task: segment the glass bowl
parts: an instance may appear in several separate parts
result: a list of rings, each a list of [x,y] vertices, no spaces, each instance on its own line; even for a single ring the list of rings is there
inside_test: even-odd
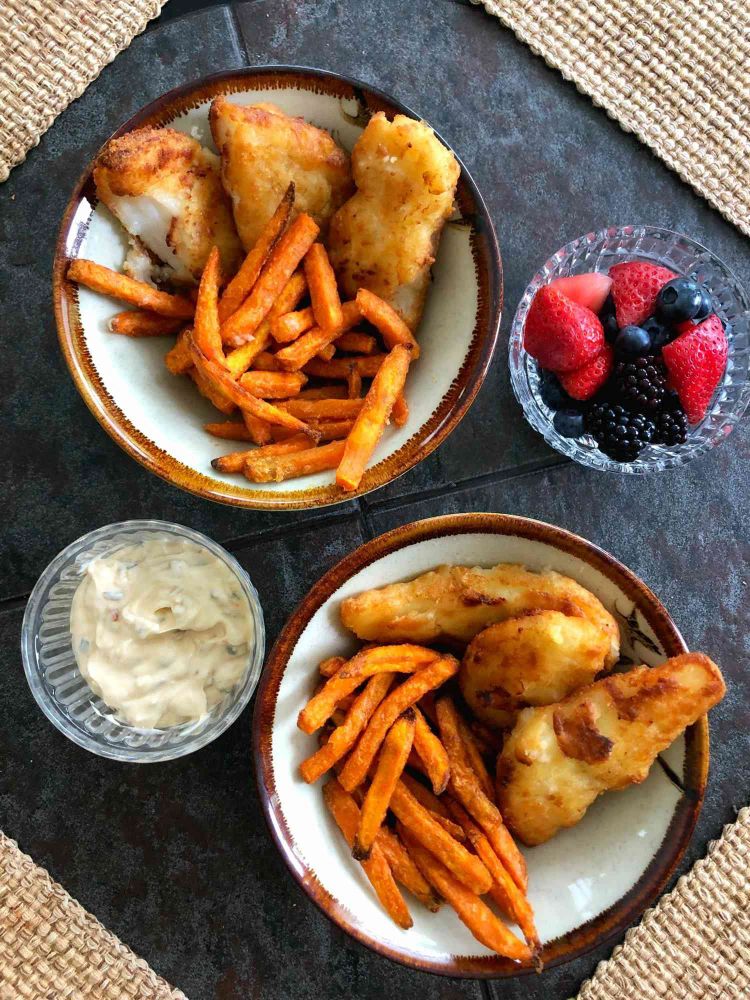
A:
[[[582,464],[598,470],[630,474],[643,474],[682,465],[715,447],[730,434],[750,401],[748,370],[750,355],[750,300],[746,291],[725,264],[707,249],[690,238],[665,229],[643,226],[623,226],[587,234],[566,245],[551,257],[534,276],[525,291],[512,322],[509,347],[509,359],[512,387],[527,420],[556,450]],[[614,264],[631,260],[642,260],[665,266],[680,274],[692,276],[710,290],[714,311],[726,322],[729,347],[726,371],[703,420],[690,428],[687,442],[679,447],[647,446],[635,461],[628,463],[617,462],[600,452],[593,438],[587,435],[579,439],[566,438],[558,434],[552,423],[553,412],[543,401],[539,392],[539,372],[536,361],[523,349],[523,330],[531,301],[539,288],[557,278],[592,271],[607,272]]]
[[[261,671],[265,652],[265,631],[263,614],[256,590],[238,562],[216,543],[201,533],[180,525],[154,520],[134,520],[104,526],[83,536],[60,552],[41,575],[29,599],[23,621],[21,642],[23,663],[28,683],[39,706],[50,721],[76,744],[100,756],[133,763],[165,761],[189,754],[214,740],[236,720],[253,694]],[[140,729],[120,721],[109,706],[93,692],[79,671],[71,645],[70,612],[73,597],[88,563],[97,556],[110,553],[123,546],[155,536],[178,536],[189,540],[218,557],[235,575],[249,603],[254,627],[254,640],[242,680],[200,720],[163,729]]]

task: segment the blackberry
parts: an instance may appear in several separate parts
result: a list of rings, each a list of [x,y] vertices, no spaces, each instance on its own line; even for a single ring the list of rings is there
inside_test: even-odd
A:
[[[661,409],[665,398],[666,386],[666,371],[660,359],[654,355],[646,355],[629,361],[622,361],[616,364],[613,375],[613,394],[616,400],[630,409],[640,413],[653,414]]]
[[[655,429],[651,443],[671,446],[683,444],[687,441],[688,427],[687,415],[680,407],[673,410],[666,410],[658,414],[655,419]]]
[[[652,440],[655,429],[654,422],[643,414],[633,412],[622,406],[605,403],[598,403],[593,405],[586,415],[586,431],[594,437],[600,450],[616,461],[629,462],[636,459],[646,444]]]

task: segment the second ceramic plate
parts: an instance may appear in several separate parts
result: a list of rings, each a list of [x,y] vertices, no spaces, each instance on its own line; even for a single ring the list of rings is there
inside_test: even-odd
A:
[[[539,522],[497,514],[451,515],[403,526],[364,545],[328,572],[306,597],[281,634],[266,665],[257,696],[253,737],[258,781],[271,832],[294,877],[320,908],[347,932],[377,952],[415,968],[454,976],[491,977],[515,975],[528,971],[480,946],[447,906],[434,915],[413,903],[414,927],[401,931],[386,916],[324,807],[319,784],[307,786],[298,775],[298,764],[317,748],[317,740],[296,728],[297,713],[315,690],[318,663],[327,656],[350,654],[357,645],[339,622],[340,601],[363,590],[414,577],[443,563],[488,566],[503,562],[519,563],[536,570],[550,568],[572,577],[593,592],[616,617],[621,626],[623,655],[638,663],[656,664],[687,649],[661,603],[640,579],[606,553],[575,535]],[[530,899],[536,914],[546,967],[570,960],[628,927],[659,894],[685,850],[702,802],[708,764],[708,725],[704,717],[662,755],[666,766],[656,762],[644,784],[600,797],[576,827],[561,832],[545,845],[524,851],[528,862]]]

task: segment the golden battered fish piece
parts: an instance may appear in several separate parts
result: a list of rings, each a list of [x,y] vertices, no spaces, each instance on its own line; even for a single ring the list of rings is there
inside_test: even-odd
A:
[[[94,165],[94,178],[98,197],[119,220],[132,237],[136,237],[158,258],[168,266],[168,275],[174,280],[190,284],[197,283],[213,245],[219,246],[224,273],[233,274],[239,263],[242,249],[232,216],[230,203],[221,185],[218,158],[192,137],[171,128],[143,128],[109,141]]]
[[[722,699],[726,690],[719,668],[706,655],[691,652],[668,660],[657,667],[640,666],[622,674],[616,674],[594,683],[554,705],[522,711],[497,760],[497,800],[506,824],[521,841],[530,846],[544,843],[560,830],[578,824],[589,806],[603,791],[621,789],[645,779],[656,757],[688,727]]]
[[[330,218],[351,193],[353,187],[348,154],[335,142],[329,132],[309,124],[302,118],[291,117],[273,104],[238,105],[219,95],[211,104],[209,119],[214,140],[221,154],[223,184],[232,201],[235,221],[245,249],[250,249],[277,207],[292,180],[295,185],[295,215],[302,212],[311,215],[325,235]]]
[[[445,148],[427,124],[397,114],[391,123],[381,111],[374,115],[357,141],[352,154],[352,164],[357,191],[332,219],[328,243],[330,257],[345,296],[352,299],[360,286],[370,290],[391,304],[414,332],[418,326],[442,229],[452,210],[460,168],[452,152]]]
[[[526,707],[552,704],[591,682],[603,669],[611,650],[610,634],[581,616],[569,616],[556,611],[539,611],[492,625],[478,634],[467,647],[458,677],[463,696],[473,713],[484,722],[499,729],[513,725],[519,711]]]
[[[572,617],[584,617],[608,635],[610,646],[604,665],[611,668],[619,657],[620,634],[616,621],[596,597],[574,580],[552,571],[533,572],[520,565],[502,564],[491,568],[456,566],[441,566],[410,581],[387,586],[347,598],[341,604],[342,623],[363,640],[382,642],[412,642],[424,644],[443,639],[465,644],[489,625],[533,611],[553,610]]]

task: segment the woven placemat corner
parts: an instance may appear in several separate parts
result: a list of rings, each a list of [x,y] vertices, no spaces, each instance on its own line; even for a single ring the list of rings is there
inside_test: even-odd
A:
[[[172,988],[113,934],[107,930],[10,839],[0,832],[0,1000],[188,1000],[181,991]]]
[[[497,17],[537,54],[601,107],[627,131],[632,132],[722,214],[746,234],[750,235],[750,2],[746,0],[472,0]]]
[[[725,826],[721,839],[710,844],[707,856],[696,863],[690,873],[680,878],[672,891],[646,912],[639,925],[628,931],[622,944],[616,947],[610,959],[600,963],[591,979],[583,985],[577,1000],[748,1000],[750,996],[750,807],[740,810],[736,823]]]
[[[0,5],[0,181],[6,180],[12,168],[22,161],[59,114],[98,76],[102,69],[142,31],[150,20],[158,15],[166,0],[1,0]]]

